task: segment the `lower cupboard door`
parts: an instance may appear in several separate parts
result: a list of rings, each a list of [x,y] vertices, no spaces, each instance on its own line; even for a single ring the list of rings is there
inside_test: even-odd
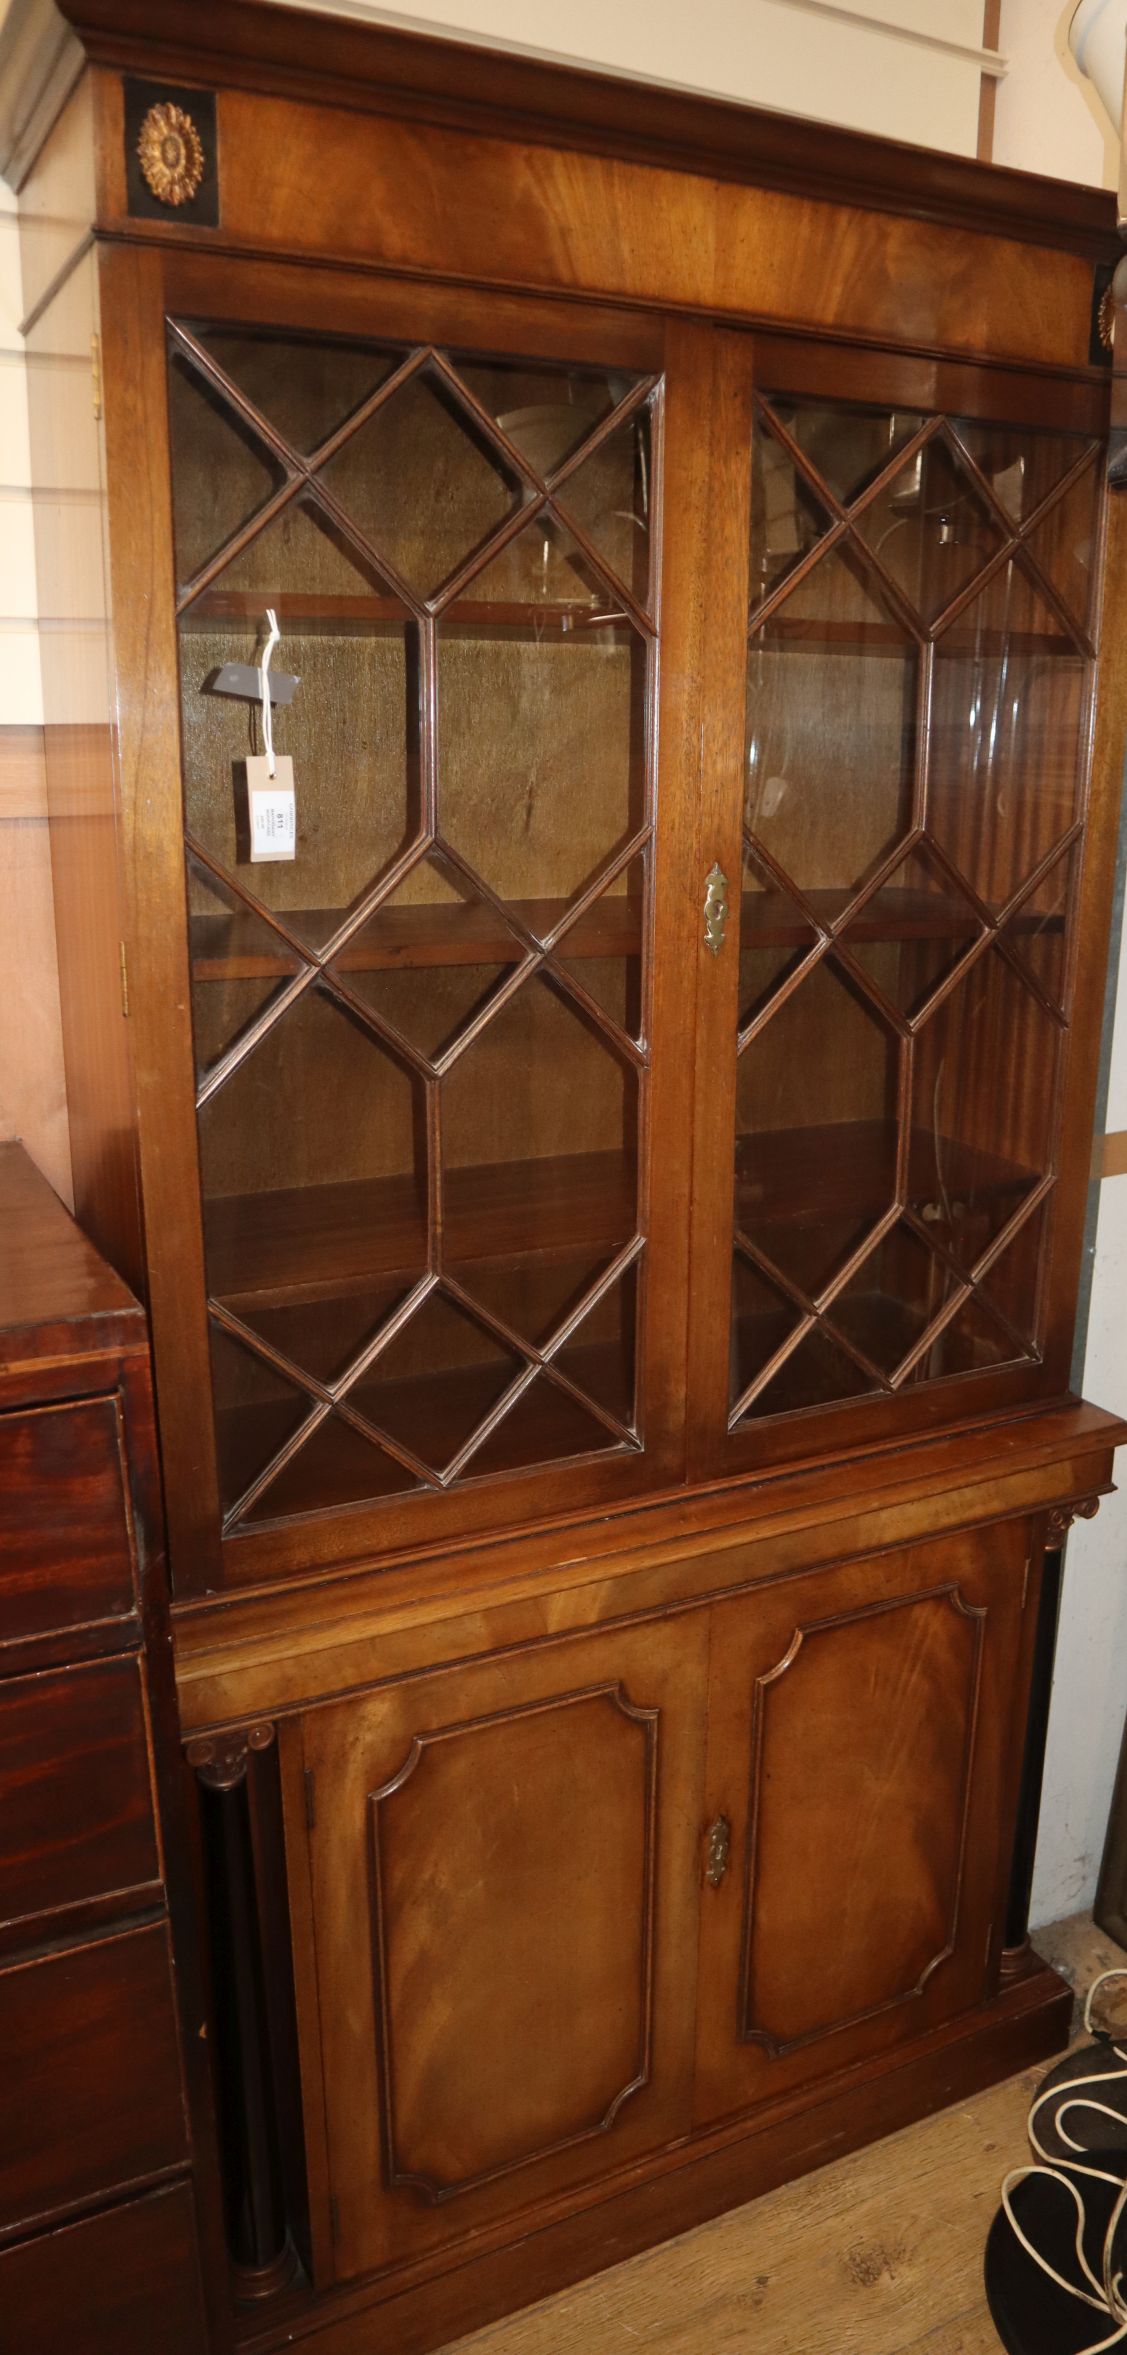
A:
[[[706,1706],[707,1612],[700,1612],[434,1673],[309,1714],[283,1745],[305,2105],[310,2162],[315,2271],[321,2284],[423,2257],[473,2234],[511,2236],[513,2218],[686,2132],[690,2118]]]
[[[1027,1576],[1028,1526],[1011,1522],[783,1581],[714,1611],[707,1810],[713,1825],[702,1905],[696,2119],[703,2124],[786,2095],[803,2084],[876,2056],[972,2005],[986,1994],[998,1949],[1016,1803],[1025,1633],[1035,1608],[1036,1580]]]

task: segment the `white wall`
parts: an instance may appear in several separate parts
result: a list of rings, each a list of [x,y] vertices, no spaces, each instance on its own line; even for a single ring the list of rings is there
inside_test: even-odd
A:
[[[971,155],[977,148],[984,0],[869,0],[704,0],[692,8],[680,0],[618,0],[570,0],[566,15],[543,0],[419,0],[412,10],[377,5],[375,0],[278,0],[281,5],[311,5],[330,13],[498,43],[528,53],[560,57],[652,80],[660,80]]]
[[[1008,60],[1008,71],[996,90],[994,161],[1071,181],[1115,187],[1118,167],[1118,143],[1090,82],[1080,73],[1068,48],[1067,31],[1077,0],[1002,0],[999,46]]]

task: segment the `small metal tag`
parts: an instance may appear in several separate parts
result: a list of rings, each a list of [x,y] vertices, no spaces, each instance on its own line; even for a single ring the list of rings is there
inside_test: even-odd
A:
[[[262,695],[262,675],[260,666],[230,661],[216,671],[205,683],[207,691],[260,702]],[[277,672],[271,669],[269,673],[269,691],[271,704],[283,708],[289,706],[300,683],[299,676]]]

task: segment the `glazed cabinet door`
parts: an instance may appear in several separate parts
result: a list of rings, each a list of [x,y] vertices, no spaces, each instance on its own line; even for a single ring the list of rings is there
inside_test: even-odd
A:
[[[1024,1643],[1036,1602],[1027,1523],[1012,1523],[850,1563],[718,1605],[714,1611],[708,1781],[710,1823],[702,1899],[697,2111],[698,2125],[784,2095],[805,2081],[874,2057],[986,1997],[998,1962],[1020,1764]]]
[[[703,1029],[710,1048],[699,1077],[694,1367],[697,1465],[715,1470],[824,1454],[833,1446],[998,1407],[1067,1382],[1068,1354],[1053,1318],[1054,1281],[1068,1299],[1087,1137],[1071,1148],[1061,1117],[1079,923],[1101,509],[1099,446],[1075,389],[949,374],[898,358],[827,357],[764,341],[755,351],[757,387],[741,498],[745,562],[736,568],[717,624],[745,683],[742,743],[717,771],[706,851],[721,869],[726,920],[701,948]]]
[[[173,895],[184,911],[191,1040],[170,1005],[137,1009],[163,1083],[142,1145],[157,1347],[189,1421],[172,1442],[170,1498],[181,1563],[195,1584],[222,1531],[243,1576],[356,1551],[586,1503],[677,1475],[681,1464],[691,1033],[676,941],[684,879],[676,873],[683,700],[695,690],[691,664],[674,665],[658,804],[658,705],[663,606],[676,632],[694,554],[665,519],[666,451],[682,477],[696,427],[683,387],[666,437],[666,330],[618,314],[284,271],[243,273],[174,256],[162,284],[182,776]],[[191,1186],[175,1163],[166,1092],[178,1067],[194,1105]],[[199,1166],[199,1235],[183,1230]],[[167,952],[148,943],[146,975]]]
[[[295,1902],[307,2143],[324,2157],[315,2170],[313,2213],[316,2271],[322,2282],[400,2265],[494,2230],[511,2239],[516,2219],[686,2132],[691,2114],[692,2030],[707,1657],[706,1612],[431,1674],[312,1714],[286,1738],[290,1866]]]

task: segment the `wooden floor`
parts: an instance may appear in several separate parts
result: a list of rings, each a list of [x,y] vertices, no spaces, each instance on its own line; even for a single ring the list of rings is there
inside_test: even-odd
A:
[[[1043,2071],[1038,2069],[858,2153],[458,2343],[457,2355],[1000,2355],[982,2291],[982,2252],[1004,2173],[1026,2157],[1025,2121],[1033,2089]],[[1082,1992],[1098,1972],[1127,1958],[1082,1916],[1037,1934],[1036,1945]]]

